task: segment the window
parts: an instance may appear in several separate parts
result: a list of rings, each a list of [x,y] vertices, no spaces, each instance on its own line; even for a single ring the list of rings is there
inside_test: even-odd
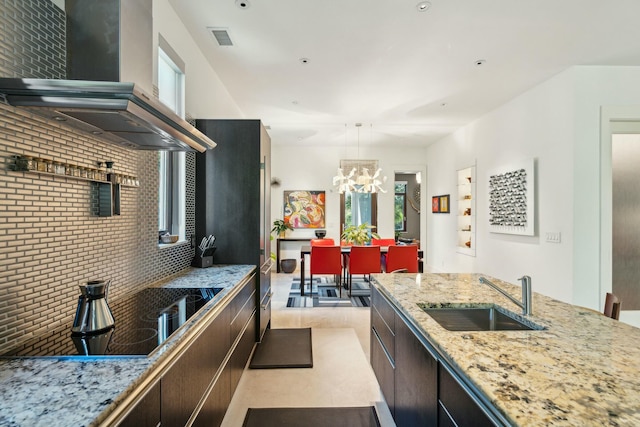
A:
[[[365,223],[375,226],[377,225],[377,194],[373,193],[366,193],[348,192],[340,195],[340,220],[343,227],[351,225],[358,225]]]
[[[403,182],[397,181],[394,186],[395,190],[394,209],[394,215],[395,231],[407,231],[407,221],[406,200],[407,182]]]
[[[159,191],[158,222],[159,230],[164,230],[179,236],[179,240],[186,240],[186,211],[185,200],[186,188],[185,165],[185,152],[159,152],[158,158],[159,182]],[[160,101],[169,107],[180,116],[184,118],[184,65],[161,37],[158,60],[158,93]]]

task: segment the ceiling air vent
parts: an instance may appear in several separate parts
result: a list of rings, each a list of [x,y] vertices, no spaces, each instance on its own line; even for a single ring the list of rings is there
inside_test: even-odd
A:
[[[233,46],[233,44],[231,40],[227,30],[222,28],[209,28],[209,29],[211,33],[215,38],[220,46]]]

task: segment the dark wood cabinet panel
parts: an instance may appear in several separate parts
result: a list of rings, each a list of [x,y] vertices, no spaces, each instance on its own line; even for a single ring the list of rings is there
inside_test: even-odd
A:
[[[438,374],[439,394],[440,404],[445,408],[455,425],[462,427],[466,426],[483,427],[488,427],[496,425],[491,420],[466,391],[448,371],[441,364],[438,369]],[[447,426],[450,420],[443,419],[439,426]]]
[[[196,120],[196,127],[218,144],[215,149],[196,154],[196,241],[200,241],[203,236],[212,234],[217,237],[214,264],[254,264],[259,270],[256,299],[257,306],[270,291],[270,231],[271,227],[270,208],[271,175],[270,166],[270,138],[260,120]],[[258,310],[257,321],[261,327],[257,341],[270,321],[270,310]]]
[[[120,427],[156,427],[160,425],[161,415],[160,407],[161,391],[160,382],[156,382],[149,390],[127,415],[118,425]]]
[[[376,306],[371,306],[371,318],[372,328],[376,331],[383,345],[386,349],[391,359],[395,361],[395,350],[396,346],[395,341],[395,335],[388,327],[386,322],[382,318]]]
[[[438,364],[437,359],[429,352],[405,323],[397,317],[396,324],[396,332],[395,341],[396,345],[395,394],[395,419],[398,426],[433,426],[437,424],[438,404],[438,378],[437,374]]]
[[[228,305],[212,322],[205,330],[201,336],[192,343],[170,369],[164,375],[162,379],[161,407],[162,421],[163,425],[180,426],[186,423],[198,404],[230,348],[229,307]]]
[[[484,410],[444,367],[446,363],[438,353],[418,336],[405,320],[402,313],[394,308],[391,304],[374,286],[372,290],[370,357],[371,365],[392,415],[398,426],[425,426],[458,427],[471,426],[475,427],[494,426],[493,420]]]
[[[230,386],[230,368],[227,364],[219,376],[199,412],[192,425],[196,427],[216,427],[221,424],[231,399]]]
[[[248,360],[255,345],[256,330],[255,315],[248,320],[247,327],[240,340],[229,361],[231,381],[231,397],[234,394]]]
[[[376,288],[372,288],[371,295],[372,300],[372,304],[377,310],[391,332],[395,334],[395,323],[396,321],[394,308],[390,304],[380,293]]]
[[[385,352],[383,345],[375,331],[372,328],[370,343],[371,348],[370,353],[371,366],[375,374],[387,404],[392,415],[394,415],[395,397],[395,387],[394,380],[395,376],[393,364]]]

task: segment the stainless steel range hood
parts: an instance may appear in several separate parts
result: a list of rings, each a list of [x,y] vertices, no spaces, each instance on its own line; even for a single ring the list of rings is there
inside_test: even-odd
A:
[[[153,38],[152,11],[152,0],[65,0],[66,28],[66,62],[67,80],[16,78],[0,78],[0,97],[9,105],[28,109],[41,116],[55,120],[113,143],[132,149],[144,150],[205,151],[217,144],[148,93],[152,91]]]
[[[214,142],[157,100],[144,93],[137,85],[130,83],[70,80],[0,78],[0,92],[9,105],[26,108],[41,116],[58,121],[85,132],[99,136],[103,139],[130,149],[144,150],[205,151],[216,146]]]

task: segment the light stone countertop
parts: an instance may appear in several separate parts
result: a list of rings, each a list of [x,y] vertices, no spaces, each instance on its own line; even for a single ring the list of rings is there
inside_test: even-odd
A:
[[[206,269],[190,268],[166,280],[156,283],[151,286],[182,287],[225,287],[165,343],[149,356],[109,356],[97,358],[68,358],[48,357],[0,358],[0,427],[72,426],[96,426],[131,393],[188,334],[190,328],[211,310],[216,309],[216,303],[229,294],[230,290],[250,276],[257,266],[250,265],[215,265]]]
[[[437,305],[480,303],[494,303],[516,313],[521,313],[521,309],[499,293],[488,286],[479,283],[480,274],[384,274],[374,275],[378,288],[423,334],[427,339],[454,367],[474,384],[513,425],[524,426],[640,426],[640,329],[606,317],[592,310],[564,303],[534,292],[532,314],[528,319],[548,329],[539,331],[504,331],[458,332],[445,330],[416,304],[423,303]],[[521,287],[483,275],[520,300]],[[535,278],[532,284],[535,292]]]

